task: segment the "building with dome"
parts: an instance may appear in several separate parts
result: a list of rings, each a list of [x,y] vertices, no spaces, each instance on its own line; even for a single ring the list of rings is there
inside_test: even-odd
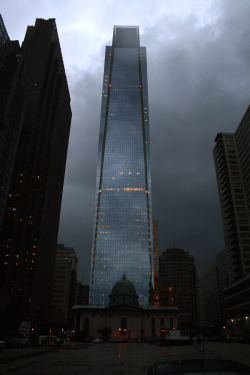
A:
[[[127,304],[133,306],[139,306],[138,300],[138,296],[136,292],[135,288],[132,282],[126,279],[125,273],[121,280],[117,281],[113,287],[112,290],[111,294],[109,296],[110,301],[108,306],[113,307],[118,306],[123,304]]]
[[[109,296],[109,306],[100,305],[96,306],[81,306],[77,305],[73,307],[74,315],[74,327],[76,334],[81,332],[90,337],[96,337],[100,336],[100,330],[108,327],[111,331],[110,338],[116,340],[126,340],[131,341],[140,340],[157,336],[160,337],[163,330],[170,329],[178,329],[178,307],[143,306],[139,305],[139,297],[133,283],[127,279],[125,273],[122,278],[115,283]]]

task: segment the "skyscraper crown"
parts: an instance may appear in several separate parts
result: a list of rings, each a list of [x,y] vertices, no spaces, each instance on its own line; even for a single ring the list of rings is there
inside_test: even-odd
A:
[[[137,26],[114,26],[113,35],[113,40],[112,45],[113,47],[128,48],[139,48],[140,46],[139,33],[139,27]]]

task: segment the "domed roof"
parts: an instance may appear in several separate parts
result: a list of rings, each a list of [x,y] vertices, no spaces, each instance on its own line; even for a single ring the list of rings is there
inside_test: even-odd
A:
[[[131,304],[138,305],[138,296],[136,292],[136,290],[132,282],[126,279],[125,273],[121,280],[117,281],[114,285],[112,289],[112,291],[109,297],[110,299],[110,306],[119,305],[117,304],[127,303]]]

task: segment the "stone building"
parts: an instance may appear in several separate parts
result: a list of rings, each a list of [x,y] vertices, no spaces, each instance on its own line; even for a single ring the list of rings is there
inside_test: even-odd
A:
[[[120,281],[116,282],[109,297],[109,306],[83,306],[77,305],[73,307],[74,313],[74,327],[76,334],[80,332],[84,332],[86,336],[94,337],[98,337],[102,328],[107,327],[111,329],[110,337],[116,340],[127,340],[131,341],[158,336],[159,338],[165,329],[178,329],[178,307],[172,307],[139,306],[138,297],[133,283],[126,279],[125,274]]]

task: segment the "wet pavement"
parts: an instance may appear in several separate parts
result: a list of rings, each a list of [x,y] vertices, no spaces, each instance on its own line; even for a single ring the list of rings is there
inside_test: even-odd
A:
[[[74,375],[86,374],[97,375],[146,375],[149,367],[155,362],[171,360],[192,359],[213,358],[236,360],[246,364],[250,366],[250,345],[234,343],[213,343],[207,342],[204,346],[200,345],[170,346],[164,347],[143,343],[139,344],[133,343],[118,343],[84,344],[78,343],[62,347],[29,347],[22,349],[4,349],[0,354],[0,374],[31,375],[53,375],[61,374]]]

